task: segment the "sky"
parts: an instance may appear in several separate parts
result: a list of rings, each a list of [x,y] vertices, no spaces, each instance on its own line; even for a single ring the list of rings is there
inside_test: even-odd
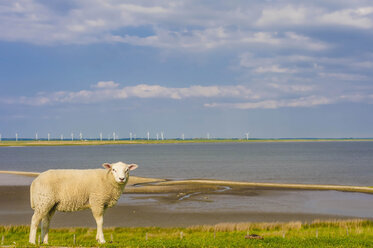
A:
[[[85,138],[96,138],[101,132],[106,139],[115,133],[120,138],[127,138],[131,132],[138,137],[145,137],[148,131],[152,138],[163,132],[166,138],[195,138],[199,137],[244,138],[247,132],[251,138],[350,137],[362,138],[373,137],[373,3],[369,0],[333,0],[295,1],[291,0],[225,1],[151,1],[83,0],[79,1],[35,0],[0,0],[0,133],[2,137],[14,138],[16,133],[21,137],[47,137],[48,132],[54,138],[82,133]]]

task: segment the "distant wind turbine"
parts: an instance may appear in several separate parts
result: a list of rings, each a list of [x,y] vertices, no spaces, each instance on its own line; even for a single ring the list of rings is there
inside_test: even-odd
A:
[[[210,139],[210,135],[211,134],[207,133],[207,139]]]
[[[2,134],[0,132],[0,143],[2,140]]]
[[[71,138],[72,142],[74,139],[74,135],[75,134],[71,133]]]
[[[246,134],[245,132],[246,138],[247,141],[249,138],[249,132],[247,132]]]
[[[161,140],[164,140],[164,134],[162,130],[161,135]]]
[[[81,141],[83,138],[82,132],[80,132],[79,136]]]
[[[182,140],[185,140],[185,136],[183,132],[182,135]]]
[[[35,135],[35,140],[38,140],[38,132],[36,132]]]
[[[102,131],[100,134],[100,141],[102,141]]]
[[[114,131],[113,133],[113,141],[117,140],[116,139],[116,135]]]
[[[48,141],[50,141],[50,133],[48,133]]]
[[[18,133],[16,133],[16,141],[18,141]]]
[[[160,134],[156,133],[156,140],[159,140],[159,135]]]
[[[63,138],[63,134],[61,134],[61,141],[63,141],[64,137]]]
[[[147,135],[147,140],[151,139],[150,138],[150,134],[148,130]]]
[[[132,142],[132,132],[130,132],[130,139]]]

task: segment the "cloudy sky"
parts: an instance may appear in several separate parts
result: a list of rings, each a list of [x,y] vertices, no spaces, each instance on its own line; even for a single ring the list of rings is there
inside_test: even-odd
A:
[[[16,132],[23,137],[34,137],[36,131],[43,138],[50,132],[52,137],[69,136],[71,132],[82,132],[84,137],[97,137],[101,131],[106,138],[114,131],[122,138],[129,136],[130,131],[143,138],[148,130],[152,136],[163,131],[166,138],[180,137],[183,132],[186,138],[205,137],[209,133],[211,137],[243,137],[247,131],[254,138],[305,137],[373,137],[373,3],[369,0],[294,1],[290,0],[226,1],[151,1],[83,0],[79,1],[35,0],[0,0],[0,132],[3,137],[14,137]]]

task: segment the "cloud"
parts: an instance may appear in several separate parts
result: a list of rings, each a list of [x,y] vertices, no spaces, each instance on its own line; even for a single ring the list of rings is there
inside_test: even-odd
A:
[[[313,85],[288,85],[273,83],[271,83],[268,85],[275,89],[278,89],[285,92],[309,92],[314,90],[315,88],[315,86]]]
[[[298,26],[302,25],[304,27],[310,26],[311,27],[316,27],[324,25],[335,26],[344,26],[362,29],[369,29],[373,27],[373,22],[371,14],[373,13],[373,6],[364,6],[356,8],[344,8],[342,3],[338,10],[331,10],[321,5],[295,6],[290,4],[285,6],[270,7],[268,8],[264,7],[259,18],[255,24],[259,27],[269,27],[273,26],[280,27]]]
[[[289,47],[296,48],[300,48],[315,51],[327,49],[328,45],[323,42],[304,36],[296,34],[293,32],[287,32],[283,35],[275,32],[257,32],[238,30],[234,30],[223,27],[218,27],[214,28],[208,28],[200,30],[193,30],[171,31],[158,28],[154,30],[155,34],[150,36],[142,37],[131,35],[126,35],[122,36],[118,35],[107,36],[106,41],[125,43],[138,46],[148,46],[169,49],[185,49],[197,51],[214,49],[224,47],[228,48],[236,46],[245,47],[257,45],[274,48],[274,47],[283,48]]]
[[[254,69],[254,72],[259,73],[295,73],[296,71],[297,70],[286,68],[282,68],[278,65],[273,65],[271,66],[263,67],[261,66],[257,68]]]
[[[202,106],[209,108],[225,108],[246,110],[247,109],[275,109],[287,107],[292,108],[299,108],[312,107],[343,102],[360,102],[369,104],[373,103],[373,94],[369,92],[373,89],[362,88],[354,92],[337,94],[332,94],[320,91],[314,85],[286,84],[270,83],[259,89],[254,90],[245,85],[214,85],[210,86],[192,85],[188,87],[167,87],[159,85],[140,84],[132,86],[120,87],[120,85],[112,81],[101,81],[91,86],[91,90],[49,92],[41,92],[34,96],[24,96],[12,98],[2,98],[0,101],[5,104],[17,104],[33,106],[38,106],[72,104],[89,104],[103,102],[123,100],[131,98],[148,99],[170,99],[179,101],[194,98],[219,100],[216,102],[206,103]],[[224,99],[230,102],[221,102]]]
[[[260,26],[279,25],[298,25],[306,23],[307,9],[303,7],[295,7],[291,5],[288,5],[282,8],[271,8],[263,9],[262,12],[261,17],[257,20],[256,25]]]
[[[333,25],[354,27],[364,29],[369,29],[373,27],[373,22],[370,15],[373,13],[373,7],[361,7],[363,8],[351,9],[345,9],[336,11],[322,15],[319,20],[320,23]]]
[[[206,104],[203,106],[212,108],[213,107],[225,108],[242,109],[242,110],[249,109],[276,109],[286,107],[296,108],[299,107],[312,107],[320,105],[330,104],[335,102],[334,100],[326,97],[320,96],[309,96],[307,97],[303,97],[294,99],[284,100],[267,100],[255,102],[233,103],[216,103]]]
[[[12,1],[3,4],[0,17],[0,39],[8,41],[19,41],[42,45],[47,44],[80,44],[121,42],[137,46],[149,46],[161,48],[172,48],[198,50],[245,45],[260,44],[273,46],[305,48],[311,50],[320,50],[328,48],[328,44],[303,34],[298,34],[294,31],[274,32],[270,29],[266,30],[267,26],[285,19],[287,24],[301,23],[307,19],[306,11],[307,7],[294,7],[290,5],[280,8],[265,8],[268,6],[255,4],[229,5],[219,9],[204,3],[182,1],[136,2],[101,1],[97,0],[85,1],[78,1],[64,11],[56,11],[57,7],[52,7],[53,3],[45,4],[35,0],[21,0],[16,2]],[[146,35],[140,35],[135,32],[130,33],[126,32],[126,28],[140,28],[149,27],[153,31]],[[369,8],[355,12],[365,16],[369,13]],[[255,18],[260,10],[263,16]],[[259,31],[255,23],[262,27]],[[221,3],[215,2],[218,7]]]
[[[116,88],[120,85],[119,84],[112,81],[101,81],[96,84],[91,87],[95,88]]]
[[[118,83],[111,81],[102,81],[92,85],[92,90],[82,90],[74,92],[64,91],[52,92],[48,93],[44,92],[40,92],[35,96],[28,97],[24,96],[13,98],[2,99],[1,102],[8,104],[20,104],[36,106],[67,103],[91,103],[130,98],[157,98],[176,99],[178,100],[190,98],[231,98],[254,99],[260,98],[259,94],[255,94],[248,87],[240,85],[228,86],[207,86],[193,85],[189,87],[179,88],[166,87],[158,85],[141,84],[133,86],[129,86],[120,88]]]

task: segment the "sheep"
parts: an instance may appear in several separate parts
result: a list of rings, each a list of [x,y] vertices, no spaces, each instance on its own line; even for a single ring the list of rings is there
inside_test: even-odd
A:
[[[76,170],[72,169],[60,170],[49,170],[42,173],[32,182],[30,189],[30,199],[31,207],[34,211],[31,222],[29,242],[35,245],[36,234],[38,226],[41,220],[41,241],[48,245],[48,238],[49,224],[52,217],[56,210],[66,212],[76,211],[90,208],[97,225],[97,231],[96,240],[100,243],[105,243],[102,227],[103,223],[103,215],[106,209],[115,205],[120,197],[129,178],[129,171],[135,169],[139,166],[135,164],[128,164],[121,162],[111,164],[107,162],[101,165],[106,169],[96,169]]]

